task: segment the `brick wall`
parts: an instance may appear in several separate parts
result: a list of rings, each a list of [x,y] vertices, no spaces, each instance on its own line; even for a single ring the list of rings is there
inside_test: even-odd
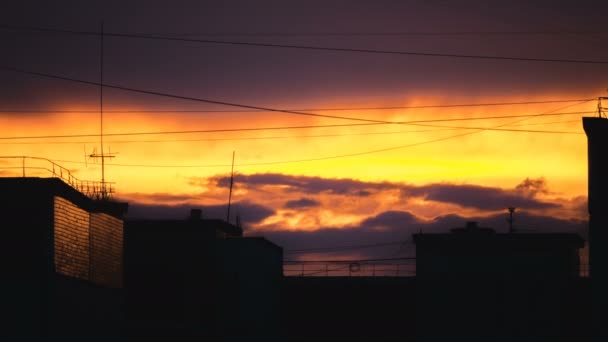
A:
[[[91,257],[91,279],[94,283],[115,288],[122,287],[123,233],[123,221],[107,214],[103,213],[90,213],[90,225],[91,243],[90,247]]]
[[[96,284],[116,288],[122,287],[123,237],[123,221],[105,213],[91,213],[79,207],[66,199],[55,196],[54,201],[54,258],[55,272],[67,276],[90,281]]]
[[[68,276],[81,279],[89,280],[89,260],[90,256],[89,239],[89,232],[90,218],[89,213],[63,198],[55,196],[54,201],[54,263],[56,272]]]

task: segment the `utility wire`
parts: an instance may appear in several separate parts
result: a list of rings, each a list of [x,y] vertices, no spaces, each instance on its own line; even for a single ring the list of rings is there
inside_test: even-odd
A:
[[[141,132],[119,133],[108,133],[104,134],[105,137],[118,136],[160,135],[165,134],[181,134],[204,133],[234,132],[253,131],[279,130],[290,129],[329,127],[340,127],[367,126],[370,124],[347,124],[345,125],[300,126],[263,127],[251,128],[218,129],[202,130],[176,131]],[[456,119],[452,120],[446,119],[444,120],[429,120],[407,121],[391,123],[392,124],[435,127],[441,128],[466,129],[482,129],[490,131],[502,131],[513,132],[536,133],[563,134],[580,134],[580,132],[564,131],[531,130],[525,129],[514,129],[483,127],[457,126],[446,126],[425,124],[428,122],[463,120],[464,119]],[[67,134],[63,135],[38,135],[22,136],[0,137],[0,140],[46,139],[63,138],[81,138],[98,136],[98,134]],[[574,113],[565,113],[560,115],[568,115],[575,114],[577,115],[594,113],[596,112],[578,112]],[[518,117],[531,118],[543,115],[534,115],[512,116],[510,117]],[[402,133],[408,133],[407,131]]]
[[[0,66],[0,70],[4,70],[47,78],[58,79],[73,82],[110,88],[133,92],[192,101],[216,104],[252,109],[298,115],[337,119],[379,124],[409,124],[411,122],[398,122],[351,117],[311,113],[299,111],[294,111],[255,106],[243,104],[197,98],[186,96],[139,89],[121,86],[83,80],[51,74],[32,71],[10,67]],[[461,118],[459,119],[443,119],[434,121],[472,120],[469,118]],[[582,103],[590,101],[593,99],[584,99]],[[134,135],[131,133],[122,133],[122,135]],[[505,117],[485,117],[488,118],[507,118]],[[104,134],[107,136],[117,135],[119,134]],[[87,135],[78,135],[79,138]],[[139,136],[145,133],[138,133]],[[66,136],[55,136],[58,137],[68,137]],[[429,122],[428,120],[423,122]]]
[[[602,31],[584,31],[579,31],[405,31],[383,32],[286,32],[258,32],[254,33],[238,32],[226,33],[228,32],[204,33],[181,32],[167,33],[138,33],[144,35],[152,35],[192,37],[326,37],[364,37],[387,36],[394,36],[398,37],[405,36],[468,36],[472,35],[479,36],[490,36],[513,35],[517,36],[534,35],[549,35],[553,36],[558,35],[585,34],[608,34],[608,32]]]
[[[309,50],[359,53],[431,57],[440,57],[512,61],[537,62],[581,64],[587,64],[608,65],[608,61],[597,60],[560,59],[544,58],[535,58],[504,56],[476,55],[470,54],[452,54],[436,53],[413,51],[399,51],[368,49],[346,48],[283,44],[259,43],[249,42],[186,38],[122,33],[104,33],[104,36],[109,37],[132,38],[141,39],[197,43],[236,46],[243,46],[275,48]],[[59,33],[92,36],[98,36],[99,32],[61,29],[8,25],[4,24],[0,28],[10,30],[12,30]]]
[[[423,120],[401,121],[383,121],[375,123],[344,124],[324,125],[283,126],[225,129],[193,130],[160,131],[146,132],[105,133],[104,137],[119,136],[134,136],[157,135],[171,135],[184,134],[207,133],[241,132],[250,131],[282,130],[295,129],[302,129],[325,128],[365,126],[382,125],[406,125],[421,126],[428,123],[441,122],[483,120],[517,118],[529,118],[547,116],[553,116],[576,115],[596,113],[593,111],[581,111],[577,112],[515,115],[507,116],[499,116],[481,117]],[[48,139],[96,137],[96,134],[66,134],[64,135],[46,135],[24,136],[8,136],[0,137],[0,140]],[[578,132],[512,129],[484,128],[488,130],[499,130],[517,132],[542,133],[556,133],[573,134]],[[447,126],[437,126],[446,129],[450,128],[459,129],[479,129],[475,127]]]
[[[409,133],[416,133],[435,132],[447,130],[460,130],[463,128],[455,128],[447,127],[445,128],[424,129],[418,130],[394,131],[370,132],[335,134],[303,135],[269,136],[258,137],[228,138],[208,138],[186,139],[171,139],[149,140],[108,140],[107,142],[112,144],[153,143],[191,142],[216,141],[244,141],[267,140],[285,139],[308,138],[340,137],[351,136],[391,135],[397,135]],[[63,144],[93,144],[97,142],[93,141],[54,141],[5,142],[0,142],[0,144],[18,145]],[[567,120],[565,121],[560,121],[518,124],[510,124],[506,126],[515,126],[519,127],[535,125],[545,125],[571,123],[576,122],[580,122],[580,120]],[[556,131],[548,131],[554,133],[560,133]],[[566,132],[572,134],[577,132]],[[514,130],[518,132],[523,130]]]
[[[396,131],[372,132],[355,133],[335,134],[303,135],[294,135],[272,136],[254,137],[232,138],[213,138],[191,139],[172,139],[150,140],[109,140],[106,142],[115,144],[132,143],[159,143],[182,142],[218,141],[240,141],[263,140],[288,139],[301,138],[313,138],[332,137],[355,136],[383,135],[412,133],[435,132],[446,130],[459,130],[459,128],[447,128],[443,129],[439,128],[433,129],[424,129],[418,130]],[[54,141],[39,141],[17,142],[0,142],[0,144],[27,145],[50,144],[88,144],[97,143],[94,141]]]
[[[356,245],[341,246],[327,247],[320,247],[316,248],[302,249],[286,250],[284,254],[294,254],[318,252],[331,252],[344,250],[355,249],[373,248],[378,247],[384,246],[399,245],[403,243],[403,241],[397,241],[393,242],[389,242],[372,244]]]
[[[346,154],[323,157],[306,159],[255,163],[245,163],[236,165],[240,167],[249,166],[261,166],[318,161],[351,157],[372,154],[422,145],[456,138],[474,134],[506,126],[530,119],[529,116],[525,118],[492,127],[476,128],[475,131],[458,134],[431,140],[386,148],[355,153]],[[223,167],[231,166],[226,164],[216,165],[164,165],[142,164],[110,164],[114,166],[129,167],[167,168],[200,168]],[[581,104],[588,101],[567,105],[542,113],[535,115],[536,117],[550,114],[574,106]],[[60,160],[55,161],[80,164],[87,164],[83,162]]]
[[[596,99],[589,98],[587,99],[549,100],[539,101],[507,102],[481,103],[456,104],[434,105],[400,106],[368,107],[355,107],[321,108],[286,109],[292,111],[342,111],[365,110],[387,110],[410,109],[423,109],[442,108],[465,107],[505,106],[514,105],[546,104],[555,103],[576,102],[596,100]],[[174,110],[104,110],[104,113],[262,113],[268,111],[256,110],[192,110],[176,109]],[[21,109],[17,110],[0,110],[0,113],[90,113],[98,113],[98,111],[84,110],[26,110]]]
[[[389,258],[367,259],[358,259],[336,260],[284,260],[283,263],[361,263],[370,262],[391,261],[414,260],[416,260],[416,257],[397,257],[395,258]]]
[[[290,114],[308,116],[356,121],[380,124],[403,124],[406,122],[394,122],[382,120],[378,120],[343,116],[329,115],[287,110],[255,106],[228,102],[212,100],[159,92],[108,84],[103,84],[99,82],[94,82],[57,75],[32,71],[10,67],[0,66],[0,70],[3,70],[43,77],[47,78],[58,79],[73,82],[110,88],[133,92],[192,101],[200,102],[245,108]],[[452,121],[456,119],[436,120],[437,121]],[[587,102],[594,99],[586,99],[580,102]],[[471,120],[466,118],[457,119],[458,120]],[[107,136],[117,135],[115,134],[104,134]],[[505,117],[490,117],[493,118],[507,118]],[[83,135],[79,135],[81,138]],[[137,133],[141,135],[142,133]]]
[[[6,66],[0,66],[0,70],[8,71],[30,75],[79,83],[132,92],[171,98],[213,104],[236,107],[258,110],[258,111],[277,112],[298,115],[347,120],[377,123],[388,123],[384,121],[367,119],[354,118],[303,112],[278,109],[227,102],[223,101],[212,100],[159,92],[139,89],[105,83],[95,82],[78,79],[52,74],[32,71]]]

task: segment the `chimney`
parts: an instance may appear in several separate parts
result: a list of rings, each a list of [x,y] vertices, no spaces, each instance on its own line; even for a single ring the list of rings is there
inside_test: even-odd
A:
[[[200,209],[192,209],[191,208],[190,215],[189,219],[195,221],[201,220],[202,216],[202,210]]]
[[[600,340],[608,340],[608,330],[601,320],[608,313],[608,255],[608,212],[605,207],[608,202],[608,119],[600,117],[583,117],[583,127],[588,139],[588,200],[589,222],[588,240],[589,246],[589,272],[592,300],[592,312],[594,331],[594,335],[599,336]]]

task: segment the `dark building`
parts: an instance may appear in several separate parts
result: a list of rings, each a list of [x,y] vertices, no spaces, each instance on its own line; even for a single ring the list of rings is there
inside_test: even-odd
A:
[[[246,338],[257,340],[276,340],[280,331],[279,316],[280,288],[282,273],[282,249],[262,238],[243,238],[241,228],[220,220],[201,219],[199,211],[194,211],[188,220],[139,220],[127,221],[125,227],[125,276],[128,334],[131,340],[162,337],[170,339],[189,340],[208,338],[215,340],[242,340]]]
[[[583,126],[588,139],[588,200],[589,222],[589,272],[591,284],[593,322],[594,332],[597,341],[608,341],[608,327],[606,323],[608,311],[608,211],[605,207],[608,203],[608,161],[606,157],[608,149],[608,119],[600,117],[584,117]]]
[[[575,301],[576,288],[579,284],[579,258],[578,251],[585,243],[578,234],[556,233],[538,234],[516,233],[497,233],[492,229],[478,227],[475,222],[469,222],[466,227],[453,229],[450,233],[438,234],[415,234],[418,307],[417,316],[419,341],[438,341],[457,337],[469,340],[516,341],[567,340],[578,334],[572,323],[575,314],[572,309]]]
[[[120,334],[120,290],[122,286],[123,216],[127,209],[126,203],[92,200],[57,178],[0,178],[0,214],[2,218],[2,236],[0,240],[1,288],[4,333],[9,335],[2,340],[47,341],[61,340],[66,341],[83,339],[83,333],[89,341],[115,339]]]

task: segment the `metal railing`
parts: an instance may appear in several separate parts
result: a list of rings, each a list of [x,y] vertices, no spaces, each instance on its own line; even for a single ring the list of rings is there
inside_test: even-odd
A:
[[[315,277],[359,277],[406,277],[415,276],[415,260],[408,261],[404,260],[393,262],[357,261],[351,261],[347,260],[343,261],[338,260],[336,261],[285,261],[283,264],[283,276],[306,277],[310,276]]]
[[[37,170],[47,174],[51,177],[59,178],[72,187],[92,199],[106,199],[114,193],[113,182],[107,182],[83,180],[79,179],[72,174],[70,170],[47,158],[26,156],[0,156],[0,160],[4,159],[20,162],[21,166],[6,166],[0,165],[0,170],[21,170],[21,177],[27,177],[29,170]],[[41,161],[46,165],[38,166],[27,165],[26,160]],[[14,176],[18,176],[18,171]]]
[[[283,272],[284,276],[293,277],[353,277],[357,276],[372,277],[407,277],[416,276],[416,269],[415,258],[408,262],[407,260],[396,262],[388,262],[346,261],[285,261],[283,264]],[[585,264],[579,264],[579,277],[584,278],[589,277],[589,265]]]

